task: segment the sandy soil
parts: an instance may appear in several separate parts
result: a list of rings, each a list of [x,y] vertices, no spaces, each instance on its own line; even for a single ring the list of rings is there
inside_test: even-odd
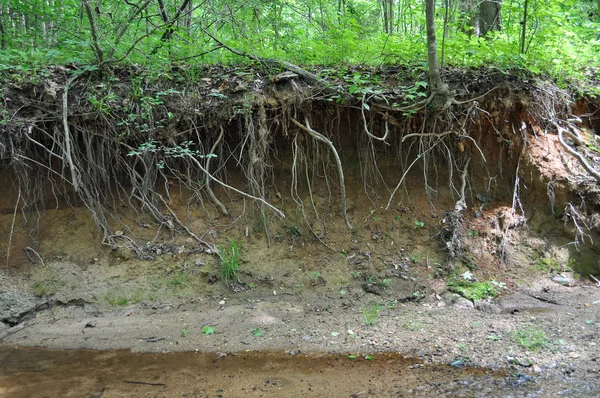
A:
[[[530,186],[525,218],[506,204],[513,192],[497,190],[490,198],[478,199],[476,188],[471,189],[470,208],[465,211],[463,238],[469,254],[468,261],[448,264],[438,236],[447,210],[453,208],[452,193],[439,186],[435,205],[420,191],[401,193],[389,211],[383,211],[386,191],[365,196],[360,179],[348,175],[349,215],[356,229],[349,233],[336,210],[329,212],[328,186],[316,184],[312,193],[315,205],[327,217],[305,222],[292,200],[284,195],[281,200],[289,217],[284,221],[270,224],[271,247],[267,247],[260,216],[249,211],[235,223],[218,215],[210,206],[175,205],[180,198],[173,192],[173,206],[194,232],[225,247],[235,238],[243,249],[238,283],[229,286],[219,280],[219,262],[189,237],[157,232],[126,213],[117,226],[123,238],[134,232],[153,261],[141,261],[127,248],[111,249],[101,245],[98,232],[85,208],[48,209],[40,221],[39,253],[43,263],[27,249],[27,229],[18,222],[12,237],[13,262],[0,273],[0,292],[14,292],[35,297],[37,304],[13,326],[0,324],[0,338],[4,357],[21,358],[0,372],[0,394],[30,396],[25,382],[35,372],[18,361],[37,361],[36,356],[53,355],[52,365],[42,373],[65,372],[69,356],[27,350],[21,357],[9,353],[17,347],[44,347],[56,349],[130,350],[136,353],[198,352],[210,364],[217,356],[233,363],[223,374],[249,369],[234,364],[245,355],[259,363],[269,351],[279,364],[263,373],[240,377],[238,384],[210,384],[204,395],[191,384],[209,382],[191,378],[186,368],[173,365],[169,385],[181,386],[155,396],[182,396],[196,391],[198,396],[240,396],[242,387],[250,395],[296,396],[311,391],[317,396],[415,396],[492,396],[489,385],[501,396],[600,396],[600,287],[569,272],[578,261],[592,270],[596,264],[575,255],[573,226],[556,219],[548,205],[546,184]],[[497,299],[472,302],[446,291],[450,277],[495,281],[501,294]],[[147,396],[147,385],[116,386],[118,377],[97,376],[108,383],[87,381],[85,393],[95,396]],[[313,390],[292,374],[297,365],[307,374],[322,373]],[[541,347],[530,350],[517,342],[519,333],[536,333]],[[428,371],[410,378],[386,361],[397,361],[402,369],[421,363]],[[7,234],[13,223],[13,213],[0,214],[0,233]],[[503,391],[494,380],[505,386],[533,384],[533,390]],[[106,353],[134,363],[145,361],[130,353]],[[326,387],[339,368],[346,372],[347,378]],[[434,368],[449,364],[474,371],[463,376],[454,368]],[[338,365],[353,354],[363,365]],[[289,193],[288,178],[281,178],[277,190]],[[408,178],[408,186],[423,186],[418,174]],[[148,369],[156,369],[160,356],[149,356]],[[90,353],[79,362],[90,363],[103,354]],[[408,362],[381,353],[399,353],[412,359]],[[534,184],[534,167],[523,176]],[[397,380],[406,378],[408,385],[394,389]],[[595,245],[585,252],[596,261]],[[506,263],[499,262],[499,250],[505,250]],[[132,371],[131,379],[149,380]],[[242,202],[231,203],[239,215]],[[365,355],[384,359],[367,362]],[[172,361],[186,361],[186,354]]]

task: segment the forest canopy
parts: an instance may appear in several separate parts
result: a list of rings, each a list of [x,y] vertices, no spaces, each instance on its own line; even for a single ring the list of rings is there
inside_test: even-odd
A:
[[[277,0],[271,1],[243,0],[9,0],[0,5],[0,70],[30,71],[48,64],[72,64],[89,68],[134,65],[165,71],[177,64],[196,65],[248,62],[248,58],[234,54],[224,46],[261,58],[274,58],[303,65],[337,66],[342,65],[426,65],[427,43],[423,0]],[[548,73],[556,79],[597,80],[600,63],[600,0],[437,0],[435,13],[439,56],[443,67],[469,67],[487,65],[502,68],[523,68],[535,73]]]

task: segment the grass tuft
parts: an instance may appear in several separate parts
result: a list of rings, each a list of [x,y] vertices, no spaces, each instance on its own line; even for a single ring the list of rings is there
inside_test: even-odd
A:
[[[229,246],[225,251],[222,246],[218,248],[221,252],[221,279],[225,281],[232,281],[237,278],[237,274],[239,270],[239,265],[241,254],[240,247],[235,239],[231,239]]]

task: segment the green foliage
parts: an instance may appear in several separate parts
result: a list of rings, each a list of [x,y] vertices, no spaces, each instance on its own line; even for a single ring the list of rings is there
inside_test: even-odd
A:
[[[422,329],[422,325],[420,321],[416,320],[407,320],[402,323],[402,326],[406,329],[410,330],[411,331],[418,331]]]
[[[371,327],[375,325],[379,312],[381,308],[381,305],[379,301],[371,304],[367,304],[363,305],[362,311],[363,315],[363,318],[365,325]]]
[[[262,331],[257,327],[252,330],[252,334],[256,337],[262,337],[264,334],[264,332]]]
[[[546,334],[544,330],[539,327],[529,327],[531,328],[516,330],[512,332],[512,336],[517,344],[526,349],[531,351],[535,351],[548,345],[550,341]]]
[[[297,225],[291,225],[286,228],[286,234],[292,238],[295,238],[300,236],[301,234],[299,229]]]
[[[210,335],[215,334],[215,328],[207,325],[202,328],[201,332],[206,335]]]
[[[448,282],[448,290],[458,294],[467,299],[474,301],[480,300],[491,297],[495,297],[499,294],[493,284],[489,282],[472,282],[454,279]]]
[[[334,76],[350,83],[349,93],[358,97],[380,84],[375,75],[344,73],[344,64],[388,64],[410,66],[417,75],[424,66],[422,60],[426,54],[425,23],[422,1],[412,0],[397,2],[398,11],[394,13],[390,24],[383,24],[380,1],[372,0],[329,2],[310,0],[299,2],[243,2],[239,0],[195,5],[192,11],[180,10],[181,2],[165,0],[163,10],[159,2],[127,3],[109,0],[91,4],[89,18],[84,6],[87,2],[63,0],[61,6],[40,0],[9,1],[1,16],[4,29],[0,54],[0,72],[38,75],[46,64],[72,64],[81,73],[96,72],[115,65],[143,66],[157,77],[173,78],[173,68],[178,68],[182,77],[191,83],[199,81],[204,65],[218,63],[245,63],[250,61],[222,48],[216,49],[209,32],[228,45],[256,56],[281,59],[299,64],[335,66],[340,72]],[[571,80],[591,80],[598,77],[597,67],[600,63],[599,19],[596,2],[576,0],[551,0],[529,6],[525,39],[525,53],[520,52],[523,15],[525,0],[501,2],[500,29],[478,38],[463,12],[450,11],[448,21],[443,21],[445,3],[438,1],[437,21],[438,37],[444,37],[444,64],[450,66],[476,67],[487,66],[509,73],[509,69],[520,68],[535,74],[548,73],[560,82]],[[414,77],[418,83],[404,88],[406,104],[418,101],[424,93],[423,78]],[[141,112],[146,112],[148,107],[156,107],[160,99],[137,92]],[[210,93],[217,101],[226,99],[224,93]],[[212,25],[219,27],[216,33],[199,27]]]
[[[32,287],[35,295],[39,297],[56,294],[59,290],[65,286],[65,282],[61,280],[56,278],[51,279],[42,281],[34,283]]]
[[[391,282],[391,279],[388,278],[386,278],[382,280],[378,283],[381,287],[388,287]]]
[[[221,246],[218,247],[221,253],[221,279],[225,281],[233,281],[237,278],[237,274],[239,270],[239,263],[241,258],[241,254],[240,247],[235,239],[232,239],[229,244],[229,246],[225,248]]]
[[[555,259],[544,257],[546,258],[540,258],[536,261],[535,266],[536,271],[546,272],[544,273],[549,272],[553,269],[557,270],[558,269],[560,268],[560,264]]]

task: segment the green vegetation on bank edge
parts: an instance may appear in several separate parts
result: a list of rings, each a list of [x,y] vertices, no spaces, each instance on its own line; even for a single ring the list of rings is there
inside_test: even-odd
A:
[[[336,66],[320,73],[327,78],[347,76],[345,65],[410,65],[417,74],[426,68],[425,14],[422,0],[397,1],[347,0],[342,2],[302,1],[252,2],[197,3],[185,0],[137,1],[126,4],[112,0],[92,4],[87,1],[63,0],[60,7],[51,2],[32,0],[28,2],[9,1],[0,12],[0,70],[22,73],[36,73],[48,64],[75,64],[79,70],[91,70],[118,65],[149,70],[157,77],[170,78],[174,66],[182,66],[191,79],[202,72],[202,66],[217,63],[235,64],[253,62],[224,48],[219,42],[256,57],[279,59],[303,65]],[[589,0],[552,0],[545,2],[529,2],[527,9],[525,0],[502,2],[487,0],[479,2],[457,1],[447,11],[445,2],[438,0],[436,4],[436,23],[438,34],[438,51],[443,65],[465,67],[488,65],[504,71],[515,67],[535,73],[547,73],[560,83],[566,79],[584,81],[597,79],[600,65],[600,12],[597,2]],[[351,75],[347,78],[360,86],[368,76]],[[493,15],[485,18],[484,8],[489,12],[491,6]]]
[[[529,327],[531,328],[516,330],[512,332],[512,336],[519,345],[524,348],[531,351],[535,351],[548,345],[550,341],[546,334],[544,330],[539,327]]]
[[[498,295],[496,288],[489,282],[471,282],[464,280],[453,279],[448,282],[448,290],[458,294],[467,299],[474,301],[480,300],[491,297],[494,297]]]

